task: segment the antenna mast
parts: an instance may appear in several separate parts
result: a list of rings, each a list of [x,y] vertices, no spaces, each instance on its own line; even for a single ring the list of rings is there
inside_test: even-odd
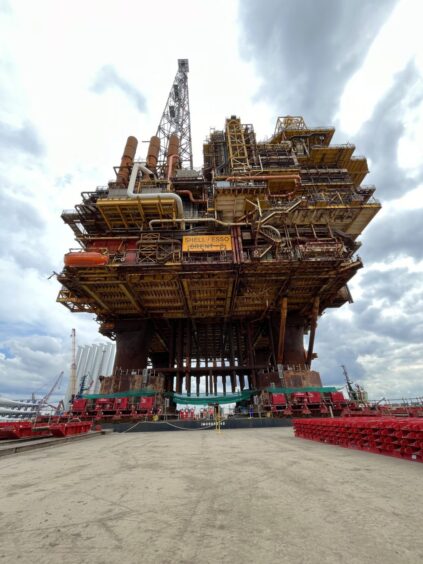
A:
[[[186,168],[193,169],[193,162],[190,117],[188,83],[188,78],[189,66],[188,59],[178,59],[178,69],[165,106],[156,134],[160,141],[160,151],[157,164],[165,166],[170,136],[175,133],[178,137],[180,142],[179,149],[179,161],[182,168]]]

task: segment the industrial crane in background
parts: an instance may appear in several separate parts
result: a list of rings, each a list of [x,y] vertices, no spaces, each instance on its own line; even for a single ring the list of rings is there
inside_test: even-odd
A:
[[[78,398],[83,396],[84,392],[88,391],[90,389],[94,382],[92,378],[90,378],[88,374],[84,374],[81,379],[79,388],[78,392],[76,396]]]
[[[344,375],[346,383],[347,390],[350,400],[355,401],[359,403],[365,403],[368,401],[367,392],[358,384],[353,385],[354,383],[350,378],[345,365],[341,365]]]
[[[46,406],[51,408],[57,411],[58,407],[59,406],[54,406],[49,403],[50,398],[55,390],[60,387],[60,385],[62,381],[64,373],[62,370],[47,393],[39,402],[38,410],[38,414],[40,412],[42,408]]]
[[[193,161],[191,131],[189,100],[188,81],[189,64],[187,59],[178,59],[178,69],[172,86],[158,127],[156,135],[160,140],[160,151],[158,157],[158,165],[163,167],[166,163],[166,159],[168,152],[169,140],[172,134],[176,134],[179,139],[179,162],[181,167],[186,168],[193,169]]]
[[[64,372],[62,371],[57,377],[47,393],[41,399],[36,399],[35,393],[32,393],[32,397],[30,401],[14,400],[0,397],[0,417],[4,416],[10,419],[37,418],[45,408],[50,408],[55,415],[63,411],[63,401],[61,400],[58,405],[53,405],[50,403],[50,399],[56,389],[59,388],[63,378]]]

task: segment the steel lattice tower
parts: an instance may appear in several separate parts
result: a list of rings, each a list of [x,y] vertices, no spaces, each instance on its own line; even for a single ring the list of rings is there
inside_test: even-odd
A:
[[[156,134],[160,141],[159,165],[165,164],[170,136],[175,133],[178,135],[180,142],[179,154],[181,167],[193,169],[193,164],[190,117],[189,101],[188,80],[189,65],[187,59],[178,59],[178,69],[167,100]]]

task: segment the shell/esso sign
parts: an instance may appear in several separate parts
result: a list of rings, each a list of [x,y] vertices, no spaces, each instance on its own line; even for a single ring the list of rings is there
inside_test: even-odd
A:
[[[232,240],[231,235],[200,235],[198,236],[184,236],[182,242],[182,252],[213,252],[232,251]]]

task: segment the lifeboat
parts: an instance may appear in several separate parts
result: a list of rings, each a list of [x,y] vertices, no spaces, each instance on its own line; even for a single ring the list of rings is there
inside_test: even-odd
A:
[[[73,267],[91,267],[102,266],[106,265],[109,261],[108,256],[97,252],[73,252],[65,254],[64,258],[64,262],[65,266],[72,268]]]

